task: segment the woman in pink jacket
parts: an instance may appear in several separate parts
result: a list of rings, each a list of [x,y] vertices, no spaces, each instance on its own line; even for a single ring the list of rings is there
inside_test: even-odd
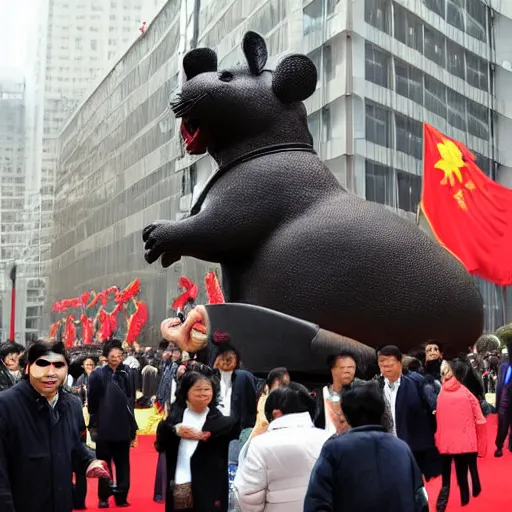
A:
[[[437,512],[444,512],[447,505],[450,489],[452,459],[455,463],[457,481],[460,491],[462,505],[468,505],[470,498],[468,475],[468,469],[471,476],[473,497],[479,496],[481,489],[477,465],[477,456],[483,457],[486,453],[487,447],[486,421],[482,413],[479,402],[469,390],[461,384],[468,368],[461,360],[454,360],[448,363],[444,360],[441,367],[442,389],[438,397],[436,415],[437,421],[436,444],[442,459],[442,486],[436,505]]]

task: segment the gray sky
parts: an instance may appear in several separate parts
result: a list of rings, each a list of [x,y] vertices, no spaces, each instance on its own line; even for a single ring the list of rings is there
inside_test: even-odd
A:
[[[39,0],[0,0],[0,20],[2,20],[2,26],[0,30],[0,67],[14,67],[23,69],[25,66],[25,62],[27,47],[28,34],[33,25]]]

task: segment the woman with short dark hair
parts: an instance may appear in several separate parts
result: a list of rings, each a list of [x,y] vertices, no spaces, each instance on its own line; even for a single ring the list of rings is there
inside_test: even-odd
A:
[[[176,401],[172,404],[168,418],[160,422],[157,431],[157,439],[155,445],[158,451],[166,454],[169,487],[166,493],[166,512],[228,512],[228,448],[231,441],[237,438],[240,432],[239,423],[236,418],[225,416],[217,409],[218,383],[209,367],[195,366],[193,370],[187,370],[181,378],[176,393]]]
[[[21,380],[22,374],[20,363],[20,358],[25,349],[22,345],[12,342],[7,342],[0,345],[0,392],[8,389]]]

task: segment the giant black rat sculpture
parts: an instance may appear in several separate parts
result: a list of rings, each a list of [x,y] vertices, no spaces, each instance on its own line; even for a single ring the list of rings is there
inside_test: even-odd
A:
[[[182,119],[181,131],[188,151],[193,154],[209,153],[219,165],[186,219],[175,221],[158,221],[145,228],[143,236],[148,264],[160,258],[165,268],[185,255],[221,264],[226,301],[259,305],[316,323],[324,329],[338,333],[374,347],[390,342],[408,350],[429,339],[435,339],[457,350],[465,350],[481,335],[483,324],[482,299],[471,277],[457,260],[411,222],[372,202],[368,202],[345,190],[315,153],[308,128],[306,110],[302,102],[316,91],[317,70],[308,56],[295,54],[285,57],[272,72],[265,69],[267,51],[264,39],[253,31],[244,36],[243,49],[249,67],[240,69],[218,70],[216,53],[208,48],[194,49],[184,56],[183,63],[186,78],[179,101],[171,105],[175,114]],[[287,354],[294,350],[294,339],[288,339],[286,347],[266,347]]]

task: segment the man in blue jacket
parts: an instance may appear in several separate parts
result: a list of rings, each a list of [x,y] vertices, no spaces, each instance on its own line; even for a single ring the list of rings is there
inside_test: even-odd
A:
[[[421,473],[413,455],[407,444],[391,434],[387,433],[381,423],[385,408],[385,402],[376,382],[369,382],[356,387],[344,393],[343,412],[351,429],[342,435],[333,437],[326,442],[312,472],[304,504],[304,512],[418,512],[428,512],[428,500]]]
[[[494,457],[503,457],[503,446],[508,434],[509,437],[509,449],[512,453],[512,380],[511,375],[512,369],[512,342],[507,345],[508,356],[507,360],[501,363],[498,373],[496,393],[496,406],[498,413],[498,429],[496,439],[496,449]]]

